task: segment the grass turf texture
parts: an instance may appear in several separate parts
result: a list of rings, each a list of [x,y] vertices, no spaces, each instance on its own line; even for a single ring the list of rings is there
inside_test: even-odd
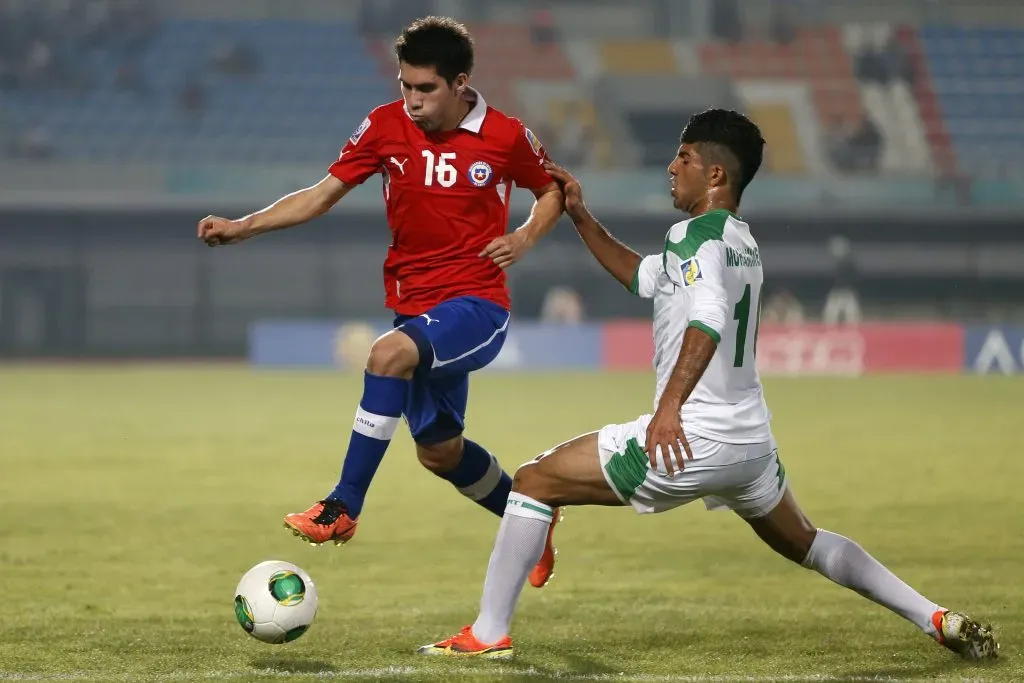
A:
[[[993,621],[1002,644],[1001,660],[991,667],[965,664],[889,612],[774,555],[731,513],[707,513],[699,503],[662,515],[640,517],[628,509],[571,509],[558,534],[559,562],[554,582],[540,592],[527,586],[514,629],[517,657],[511,664],[417,658],[415,646],[447,636],[473,619],[497,521],[418,466],[405,428],[401,429],[372,488],[355,541],[342,548],[305,546],[280,526],[283,513],[303,509],[331,488],[342,458],[361,378],[330,373],[255,372],[233,367],[0,367],[0,574],[5,591],[0,612],[0,679],[171,680],[544,680],[787,680],[1024,679],[1024,621],[1021,423],[1024,382],[1010,378],[940,377],[772,380],[766,385],[775,431],[794,491],[815,524],[854,538],[900,576],[939,603]],[[649,410],[652,380],[648,374],[494,375],[474,377],[467,434],[494,451],[508,470],[567,437]],[[233,619],[232,592],[241,573],[263,559],[287,559],[310,571],[321,593],[317,622],[303,638],[287,646],[268,646],[249,638]]]

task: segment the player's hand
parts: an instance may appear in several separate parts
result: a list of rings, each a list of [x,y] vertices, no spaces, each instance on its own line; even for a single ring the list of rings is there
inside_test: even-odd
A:
[[[478,256],[489,258],[501,269],[505,269],[515,263],[529,250],[532,245],[524,230],[520,229],[492,240]]]
[[[545,170],[558,184],[563,193],[565,202],[565,210],[572,216],[585,209],[582,186],[576,178],[564,168],[547,159],[543,165]]]
[[[210,247],[233,244],[240,242],[253,236],[254,232],[242,221],[231,220],[215,216],[209,216],[199,221],[197,234],[199,239],[204,241]]]
[[[658,408],[647,429],[644,451],[648,454],[651,468],[656,471],[659,469],[657,460],[660,454],[665,466],[667,476],[673,476],[676,470],[681,472],[684,468],[684,459],[693,459],[692,451],[684,433],[680,416],[678,410]]]

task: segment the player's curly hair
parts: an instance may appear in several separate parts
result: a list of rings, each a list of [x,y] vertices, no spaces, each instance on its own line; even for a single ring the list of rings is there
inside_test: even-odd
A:
[[[680,143],[697,145],[701,156],[712,163],[719,163],[725,166],[728,177],[734,181],[737,202],[762,164],[765,141],[758,126],[741,113],[731,110],[713,108],[693,115],[682,131],[680,138]]]
[[[451,17],[428,16],[414,21],[401,32],[394,45],[395,53],[399,61],[418,67],[432,66],[450,85],[460,73],[471,74],[474,60],[474,42],[466,26]]]

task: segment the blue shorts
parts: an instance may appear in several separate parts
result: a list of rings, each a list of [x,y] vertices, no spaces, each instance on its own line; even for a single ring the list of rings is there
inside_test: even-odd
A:
[[[394,325],[414,341],[419,351],[420,361],[414,375],[404,414],[414,440],[418,443],[428,445],[454,438],[463,432],[468,395],[469,373],[484,367],[495,359],[504,345],[511,313],[499,305],[478,297],[465,296],[444,301],[420,316],[396,316]]]

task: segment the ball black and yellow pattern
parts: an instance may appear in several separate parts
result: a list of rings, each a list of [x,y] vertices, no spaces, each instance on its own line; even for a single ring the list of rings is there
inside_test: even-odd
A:
[[[305,583],[299,575],[291,571],[285,570],[274,573],[268,580],[268,587],[271,594],[279,604],[289,606],[297,605],[303,601],[305,594]]]

